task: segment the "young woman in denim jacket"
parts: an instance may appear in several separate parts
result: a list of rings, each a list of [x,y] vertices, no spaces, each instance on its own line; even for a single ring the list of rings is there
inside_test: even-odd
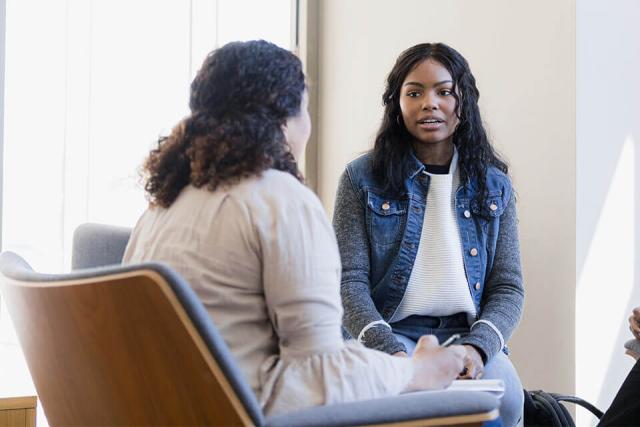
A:
[[[334,215],[334,220],[342,261],[341,295],[345,309],[344,326],[348,333],[366,346],[400,356],[410,354],[419,335],[434,334],[442,341],[457,333],[462,336],[456,341],[467,349],[467,362],[460,378],[499,378],[505,381],[506,390],[500,411],[506,426],[515,425],[521,419],[523,402],[522,387],[516,371],[506,355],[506,343],[520,320],[524,300],[514,193],[505,164],[493,150],[483,127],[478,106],[479,92],[466,60],[450,46],[438,43],[416,45],[401,54],[388,77],[384,96],[384,116],[373,150],[350,163],[340,179]]]

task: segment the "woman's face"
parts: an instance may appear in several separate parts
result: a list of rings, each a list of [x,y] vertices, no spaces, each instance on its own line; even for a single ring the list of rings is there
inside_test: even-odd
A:
[[[287,142],[296,161],[300,161],[311,132],[311,122],[308,110],[308,92],[305,90],[302,97],[300,109],[297,115],[289,117],[283,127],[283,131]]]
[[[406,77],[402,84],[400,95],[400,106],[405,127],[415,140],[414,144],[447,144],[451,143],[452,136],[459,122],[458,118],[455,112],[456,100],[452,92],[453,80],[448,70],[440,63],[431,59],[427,59],[417,65]]]

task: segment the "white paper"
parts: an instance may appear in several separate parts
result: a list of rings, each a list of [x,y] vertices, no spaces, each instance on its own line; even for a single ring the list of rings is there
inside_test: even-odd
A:
[[[469,380],[454,380],[447,390],[481,391],[491,393],[500,399],[504,395],[505,387],[503,380],[499,379],[471,379]]]
[[[490,393],[499,399],[504,395],[505,388],[503,380],[499,379],[480,379],[478,380],[454,380],[450,386],[443,390],[454,390],[471,391],[486,392]],[[423,391],[410,392],[409,394],[431,393],[444,391],[442,390],[427,390]]]

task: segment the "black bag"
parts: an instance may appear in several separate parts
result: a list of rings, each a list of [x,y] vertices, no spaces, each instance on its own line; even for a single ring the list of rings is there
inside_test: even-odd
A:
[[[577,397],[545,392],[541,390],[535,391],[531,391],[523,390],[524,394],[524,426],[527,427],[575,427],[575,423],[569,412],[561,402],[570,402],[582,406],[591,412],[599,419],[603,416],[603,412],[590,403],[582,399]]]

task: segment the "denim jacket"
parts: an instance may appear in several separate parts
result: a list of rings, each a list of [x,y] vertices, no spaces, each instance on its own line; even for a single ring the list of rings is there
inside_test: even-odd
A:
[[[429,184],[429,176],[424,173],[424,165],[413,155],[414,164],[404,182],[404,194],[393,196],[385,193],[373,178],[370,152],[349,163],[341,177],[338,189],[333,220],[341,256],[342,266],[341,293],[345,310],[344,325],[347,332],[354,337],[360,336],[365,345],[391,354],[405,349],[385,324],[391,318],[401,302],[407,287],[420,240]],[[455,210],[463,251],[463,258],[467,282],[477,315],[468,335],[457,343],[472,345],[481,350],[485,363],[503,348],[521,318],[524,296],[517,228],[517,218],[512,187],[508,176],[492,166],[487,172],[486,178],[488,197],[481,206],[474,199],[479,189],[476,181],[461,183],[455,194]]]

